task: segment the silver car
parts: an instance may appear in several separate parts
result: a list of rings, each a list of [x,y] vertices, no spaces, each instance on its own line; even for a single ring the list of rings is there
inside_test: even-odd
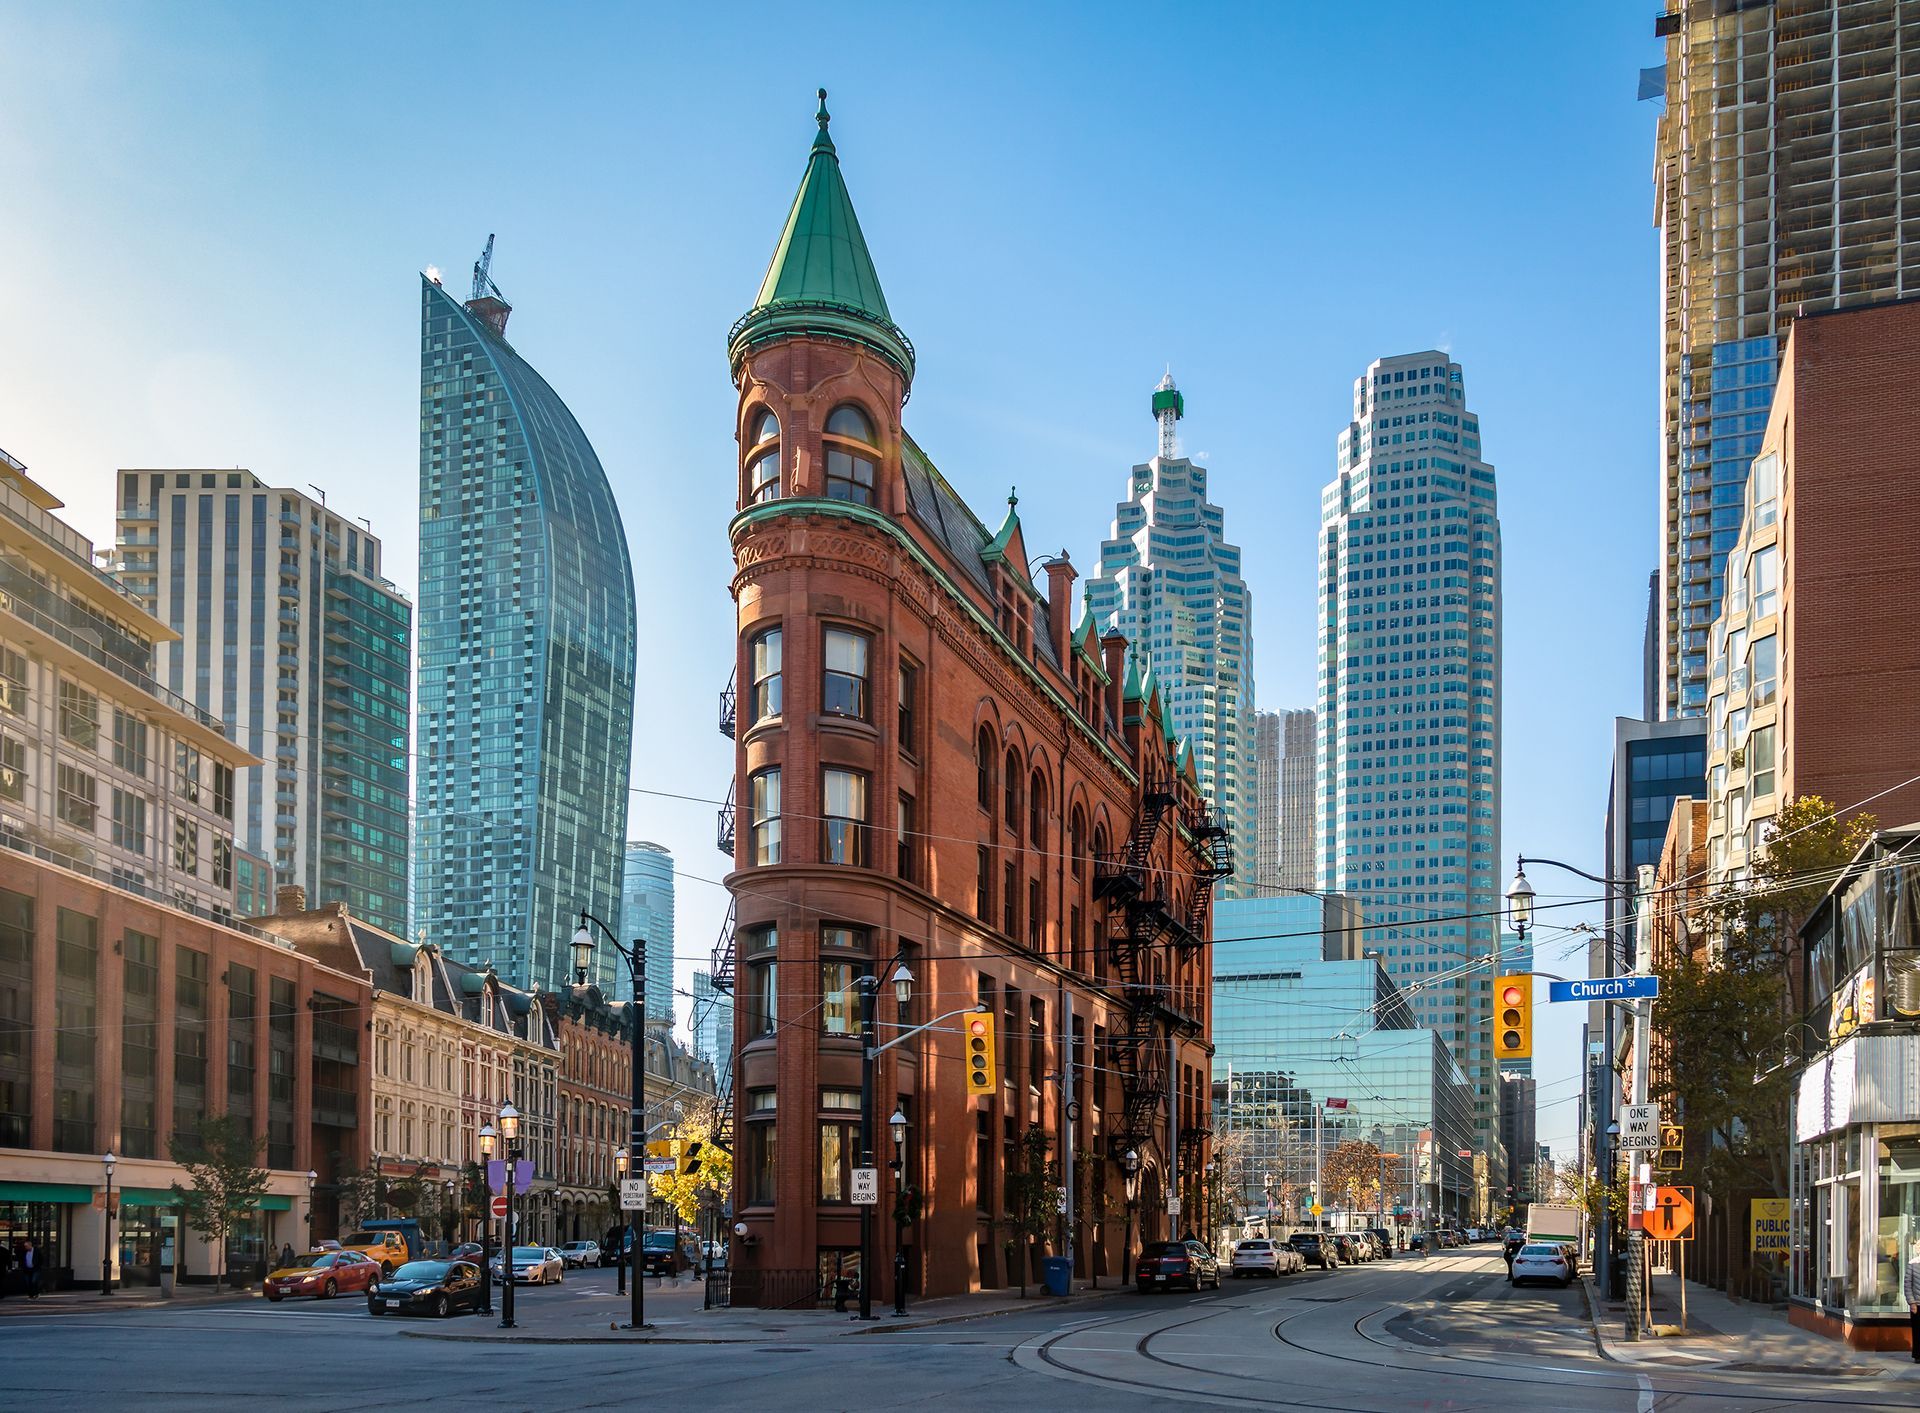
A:
[[[1236,1279],[1256,1274],[1274,1277],[1304,1270],[1304,1260],[1300,1253],[1285,1243],[1279,1243],[1263,1238],[1243,1240],[1234,1247],[1231,1260],[1232,1274]]]
[[[578,1267],[597,1266],[600,1262],[601,1253],[598,1243],[592,1240],[577,1240],[566,1243],[560,1250],[560,1254],[566,1267]]]
[[[550,1248],[526,1246],[519,1246],[512,1249],[512,1279],[514,1283],[538,1284],[561,1283],[564,1278],[565,1261],[558,1252]],[[505,1280],[502,1256],[496,1256],[491,1267],[495,1280]]]

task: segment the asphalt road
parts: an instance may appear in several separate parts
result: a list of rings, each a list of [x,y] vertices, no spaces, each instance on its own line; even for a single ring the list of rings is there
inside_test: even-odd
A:
[[[15,1316],[0,1322],[0,1404],[18,1408],[175,1410],[263,1404],[286,1409],[485,1406],[489,1411],[618,1407],[860,1409],[912,1406],[1028,1410],[1189,1406],[1343,1410],[1700,1410],[1713,1413],[1838,1408],[1910,1409],[1912,1385],[1886,1388],[1865,1380],[1631,1370],[1596,1354],[1579,1290],[1509,1289],[1497,1254],[1468,1251],[1225,1285],[1221,1293],[1135,1295],[895,1333],[825,1338],[800,1319],[790,1334],[749,1344],[648,1346],[485,1344],[408,1337],[434,1328],[426,1321],[369,1318],[361,1300]],[[572,1273],[563,1287],[520,1290],[522,1301],[614,1302],[611,1272]]]

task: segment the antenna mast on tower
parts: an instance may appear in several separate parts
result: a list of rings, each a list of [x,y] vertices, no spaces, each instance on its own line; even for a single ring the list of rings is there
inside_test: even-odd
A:
[[[1159,455],[1163,460],[1177,457],[1176,423],[1184,416],[1184,398],[1176,388],[1169,367],[1153,393],[1152,408],[1159,427]]]

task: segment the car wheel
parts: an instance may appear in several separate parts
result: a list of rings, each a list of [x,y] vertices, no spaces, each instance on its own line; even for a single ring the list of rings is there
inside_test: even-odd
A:
[[[370,1316],[379,1317],[383,1313],[381,1305],[378,1301],[370,1299],[368,1303],[368,1312]]]
[[[384,1261],[381,1264],[382,1279],[389,1278],[393,1275],[394,1268],[392,1264]]]
[[[337,1291],[336,1282],[330,1277],[323,1285],[320,1295],[320,1299],[329,1299],[333,1298]]]
[[[278,1292],[268,1291],[265,1296],[269,1302],[277,1303],[284,1297]]]
[[[452,1312],[451,1302],[445,1294],[441,1294],[434,1302],[433,1313],[437,1318],[448,1318]]]
[[[563,1283],[564,1279],[564,1266],[560,1271],[555,1273],[555,1283]]]

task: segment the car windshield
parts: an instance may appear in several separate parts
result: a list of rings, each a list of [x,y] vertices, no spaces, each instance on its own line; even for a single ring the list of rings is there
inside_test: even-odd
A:
[[[546,1251],[542,1248],[516,1247],[513,1253],[514,1261],[537,1262],[546,1259]]]
[[[650,1250],[673,1250],[676,1245],[676,1239],[673,1233],[667,1232],[649,1232],[644,1239],[644,1246]]]
[[[1288,1238],[1293,1243],[1315,1243],[1321,1239],[1316,1233],[1295,1233]]]
[[[1521,1254],[1531,1256],[1561,1257],[1564,1253],[1557,1246],[1542,1244],[1529,1244],[1523,1248]]]
[[[442,1261],[417,1261],[405,1263],[395,1271],[393,1280],[410,1280],[437,1281],[445,1278],[450,1268],[450,1263]]]
[[[1252,1252],[1263,1252],[1271,1249],[1270,1243],[1265,1240],[1250,1240],[1242,1243],[1239,1249]]]
[[[572,1250],[582,1250],[589,1249],[594,1243],[586,1241],[574,1241],[566,1244],[565,1249]]]
[[[1141,1253],[1143,1258],[1163,1257],[1167,1256],[1184,1257],[1189,1254],[1185,1246],[1177,1242],[1157,1242],[1145,1244]]]
[[[349,1246],[361,1246],[380,1245],[384,1243],[385,1238],[381,1233],[362,1231],[351,1234],[342,1244]]]

